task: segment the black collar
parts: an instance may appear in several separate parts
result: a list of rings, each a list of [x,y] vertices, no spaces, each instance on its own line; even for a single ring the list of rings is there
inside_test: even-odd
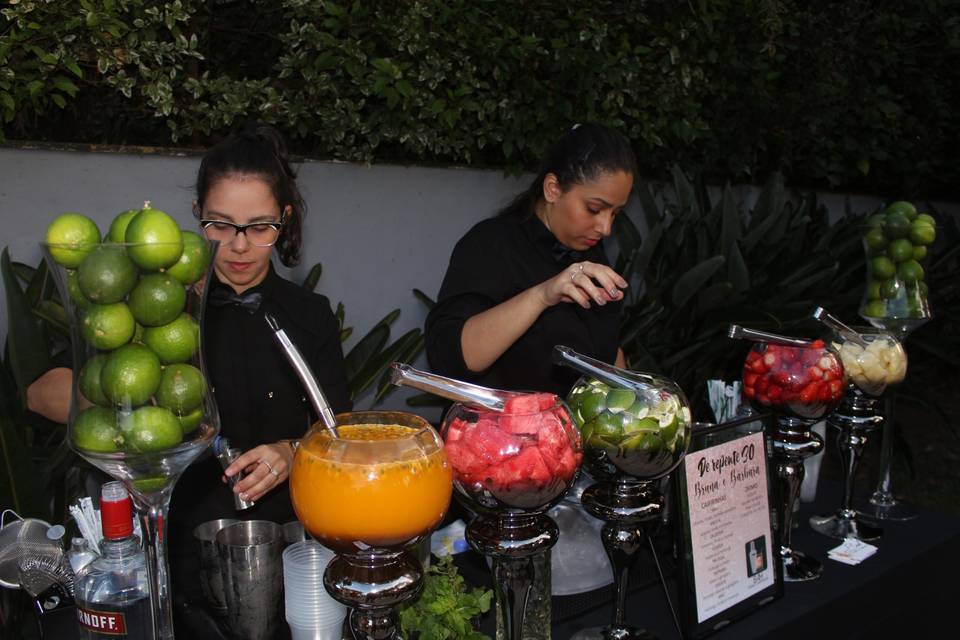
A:
[[[521,227],[533,243],[546,255],[558,264],[566,265],[571,263],[580,261],[584,259],[584,253],[570,248],[560,243],[554,235],[536,215],[532,213],[520,221]]]

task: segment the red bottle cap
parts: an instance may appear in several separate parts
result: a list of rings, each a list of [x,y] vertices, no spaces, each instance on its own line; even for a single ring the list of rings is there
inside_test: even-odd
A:
[[[101,516],[103,536],[108,539],[120,539],[132,535],[133,531],[132,508],[131,500],[127,491],[121,482],[116,481],[103,484],[101,491]]]

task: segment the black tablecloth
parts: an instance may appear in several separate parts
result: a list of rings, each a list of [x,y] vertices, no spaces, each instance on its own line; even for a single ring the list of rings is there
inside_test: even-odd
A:
[[[839,504],[841,488],[838,484],[821,481],[816,502],[802,505],[793,537],[794,548],[814,557],[825,565],[821,579],[804,583],[786,583],[783,596],[711,635],[715,640],[762,638],[821,640],[836,638],[917,638],[954,637],[954,630],[956,580],[960,573],[960,517],[922,510],[914,521],[883,524],[884,538],[876,543],[880,551],[855,567],[827,559],[827,551],[841,543],[810,530],[809,516],[832,513]],[[628,623],[648,630],[663,640],[679,638],[662,589],[647,557],[638,566],[637,584],[628,595],[626,611]],[[608,624],[612,606],[607,600],[564,620],[567,611],[554,609],[553,640],[566,640],[582,628]],[[489,584],[489,579],[478,575],[480,564],[471,551],[456,560],[467,580]],[[674,599],[678,597],[672,559],[667,549],[662,557]],[[492,613],[481,619],[481,630],[492,637],[495,631]],[[578,608],[593,595],[585,593],[578,601],[562,598]]]

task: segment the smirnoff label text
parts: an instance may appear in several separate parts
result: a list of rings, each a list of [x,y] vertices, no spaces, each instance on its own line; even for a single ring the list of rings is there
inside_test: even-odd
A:
[[[120,612],[109,612],[89,610],[77,607],[78,622],[82,628],[102,634],[124,636],[128,633],[124,614]]]

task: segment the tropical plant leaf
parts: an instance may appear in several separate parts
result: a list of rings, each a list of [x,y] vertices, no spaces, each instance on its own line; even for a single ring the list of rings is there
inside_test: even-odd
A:
[[[399,317],[401,313],[401,309],[394,309],[384,316],[374,327],[384,326],[389,327]]]
[[[337,320],[339,328],[342,330],[344,328],[345,308],[343,302],[339,302],[337,306],[334,314]]]
[[[435,300],[430,297],[421,290],[416,288],[412,290],[415,297],[419,300],[426,306],[428,310],[432,310],[436,304]]]
[[[50,367],[50,351],[44,339],[39,325],[33,315],[22,289],[14,276],[8,251],[6,247],[0,255],[0,270],[5,290],[8,321],[8,334],[9,362],[14,379],[17,385],[18,393],[25,405],[26,387]]]
[[[19,435],[13,418],[4,409],[0,414],[0,459],[3,463],[1,486],[6,490],[0,499],[4,505],[12,505],[18,514],[28,514],[34,517],[49,518],[49,502],[44,500],[45,476],[42,470],[36,467],[29,449]]]
[[[392,362],[398,362],[407,364],[411,364],[419,355],[423,351],[425,344],[425,337],[420,330],[415,333],[411,332],[407,334],[408,338],[402,346],[398,347],[398,351],[396,357]],[[391,383],[391,372],[389,368],[386,368],[381,376],[377,391],[372,404],[375,406],[381,402],[391,393],[396,390],[397,387]]]
[[[321,262],[317,262],[311,269],[303,281],[302,286],[309,291],[314,291],[322,274],[323,267]]]
[[[408,341],[420,333],[421,329],[412,329],[399,338],[388,347],[382,350],[378,349],[365,363],[362,369],[356,375],[349,378],[348,382],[352,397],[356,398],[371,386],[382,374],[385,368],[399,356],[408,346]]]
[[[345,370],[349,385],[353,390],[355,380],[363,369],[368,365],[369,361],[379,353],[389,339],[390,329],[387,324],[378,324],[373,328],[346,354],[344,360]]]
[[[353,329],[351,326],[340,331],[340,339],[341,343],[346,342],[348,338],[352,335]]]
[[[678,278],[673,288],[672,301],[675,307],[679,309],[697,293],[725,262],[726,258],[722,255],[709,258],[691,268]]]

